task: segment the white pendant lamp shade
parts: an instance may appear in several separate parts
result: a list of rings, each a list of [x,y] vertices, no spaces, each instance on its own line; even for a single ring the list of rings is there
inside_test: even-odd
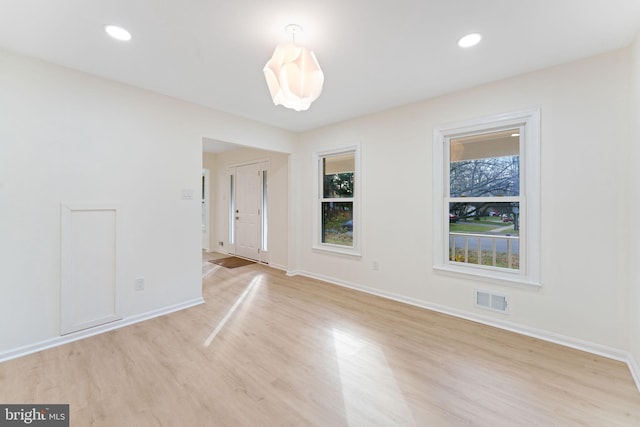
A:
[[[305,111],[321,95],[324,79],[324,75],[313,52],[303,47],[292,44],[277,46],[272,56],[263,69],[269,90],[274,103],[298,111]]]

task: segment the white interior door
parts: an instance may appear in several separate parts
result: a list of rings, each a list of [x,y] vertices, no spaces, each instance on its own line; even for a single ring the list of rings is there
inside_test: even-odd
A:
[[[261,238],[261,186],[260,165],[258,163],[241,166],[236,167],[235,190],[235,245],[236,255],[256,260],[259,260],[259,254]]]

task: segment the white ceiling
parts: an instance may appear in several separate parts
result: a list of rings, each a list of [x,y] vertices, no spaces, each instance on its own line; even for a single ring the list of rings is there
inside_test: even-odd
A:
[[[640,0],[267,0],[0,0],[0,47],[252,119],[278,127],[298,132],[538,69],[627,46],[640,27]],[[272,105],[262,71],[276,44],[289,41],[283,27],[291,22],[301,25],[305,30],[296,41],[314,50],[325,74],[324,92],[307,112],[297,112]],[[102,31],[105,24],[120,24],[134,35],[129,43],[113,41]],[[456,40],[468,32],[481,32],[484,37],[480,45],[467,50],[457,47]]]

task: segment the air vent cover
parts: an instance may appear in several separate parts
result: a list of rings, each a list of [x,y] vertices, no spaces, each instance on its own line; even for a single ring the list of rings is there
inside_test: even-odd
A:
[[[475,306],[486,309],[503,313],[508,313],[508,300],[506,295],[501,295],[486,291],[480,290],[475,290]]]

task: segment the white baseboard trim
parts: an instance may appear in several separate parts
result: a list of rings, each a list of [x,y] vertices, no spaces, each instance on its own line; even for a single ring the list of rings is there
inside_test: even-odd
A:
[[[103,333],[174,312],[202,304],[205,300],[201,297],[170,306],[135,315],[119,320],[95,327],[62,336],[56,337],[0,353],[0,363],[6,361],[55,347]]]
[[[640,391],[640,366],[635,358],[632,354],[629,354],[628,357],[627,363],[629,367],[632,376],[639,391]]]
[[[205,252],[210,253],[217,253],[221,254],[232,255],[227,251],[220,248],[217,248],[215,249],[208,250]]]
[[[268,266],[278,270],[285,271],[285,272],[287,271],[287,267],[279,264],[269,263]]]
[[[365,286],[340,280],[329,276],[297,270],[287,272],[288,277],[299,275],[324,281],[333,284],[422,308],[505,330],[572,348],[605,357],[611,359],[627,363],[637,388],[640,392],[640,367],[630,353],[626,351],[579,339],[510,322],[487,317],[473,313],[405,296],[390,292],[382,291]]]

